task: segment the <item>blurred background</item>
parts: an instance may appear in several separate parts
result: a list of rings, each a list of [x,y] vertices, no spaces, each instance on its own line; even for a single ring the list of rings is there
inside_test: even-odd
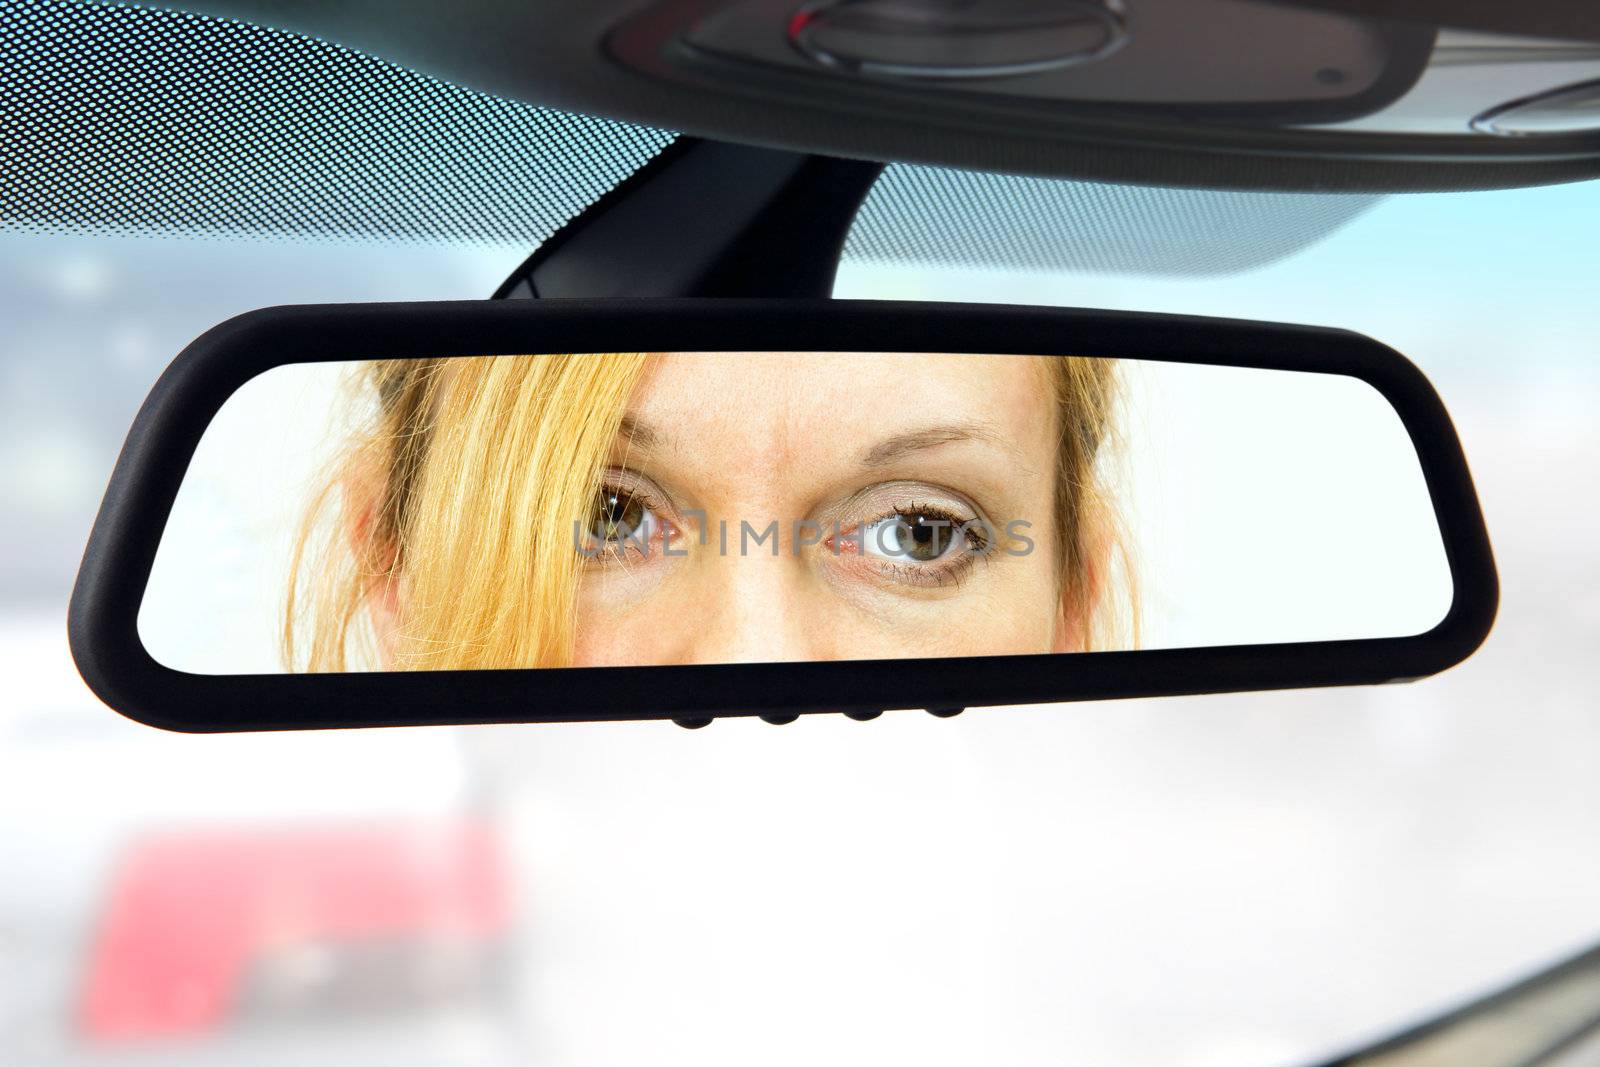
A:
[[[838,296],[1010,301],[1186,312],[1348,326],[1396,346],[1430,373],[1456,418],[1488,516],[1505,588],[1500,620],[1484,650],[1446,676],[1396,687],[972,711],[952,721],[899,712],[865,724],[828,716],[777,729],[751,719],[689,733],[669,724],[464,728],[223,737],[169,735],[120,719],[85,691],[66,653],[63,611],[82,546],[124,431],[161,367],[202,329],[243,310],[282,302],[482,297],[527,253],[515,245],[6,233],[0,240],[0,718],[0,1058],[8,1063],[774,1063],[1283,1065],[1308,1062],[1532,970],[1600,938],[1600,689],[1600,518],[1592,499],[1600,453],[1600,307],[1587,290],[1600,227],[1595,188],[1393,197],[1370,207],[1318,243],[1266,265],[1204,276],[929,263],[852,254],[839,274]]]
[[[1432,377],[1456,419],[1487,515],[1504,586],[1499,624],[1480,653],[1445,676],[1406,686],[971,711],[951,721],[895,712],[868,723],[817,716],[777,730],[761,722],[506,727],[201,737],[163,733],[119,718],[83,688],[65,648],[65,607],[88,530],[128,423],[162,367],[197,334],[236,313],[277,303],[484,297],[564,221],[656,153],[673,135],[476,95],[330,46],[237,23],[69,0],[0,0],[0,678],[0,1064],[617,1065],[1086,1063],[1106,1067],[1292,1067],[1358,1044],[1600,942],[1600,509],[1598,186],[1399,196],[1209,193],[888,167],[851,231],[836,295],[1092,306],[1269,319],[1358,329],[1405,352]]]

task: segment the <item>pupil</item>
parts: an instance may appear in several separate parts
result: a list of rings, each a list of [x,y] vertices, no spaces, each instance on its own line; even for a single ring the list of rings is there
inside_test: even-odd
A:
[[[644,518],[644,508],[633,496],[602,490],[599,496],[592,532],[597,539],[604,541],[617,541],[627,538],[642,525]]]
[[[914,524],[910,528],[910,543],[907,547],[908,555],[919,561],[930,561],[939,558],[942,554],[943,548],[941,535],[949,536],[946,527],[928,524],[927,516],[915,516]]]

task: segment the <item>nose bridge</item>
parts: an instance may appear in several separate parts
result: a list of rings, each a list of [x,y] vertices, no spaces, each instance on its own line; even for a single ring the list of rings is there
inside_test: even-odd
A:
[[[685,661],[711,663],[802,661],[825,658],[826,649],[815,646],[827,628],[807,625],[808,607],[814,599],[810,568],[795,542],[794,521],[805,493],[805,468],[795,463],[796,429],[792,409],[793,383],[771,371],[792,371],[791,362],[779,353],[760,353],[749,356],[751,366],[767,372],[738,419],[738,456],[724,457],[718,485],[707,501],[710,527],[694,561],[700,587],[710,594],[698,604]]]
[[[801,661],[822,658],[825,650],[815,647],[817,628],[808,626],[805,618],[807,567],[794,553],[786,531],[780,533],[775,554],[771,537],[759,545],[751,538],[740,538],[738,529],[730,528],[726,552],[713,543],[707,557],[699,561],[708,571],[710,593],[687,656],[688,662],[715,663]]]

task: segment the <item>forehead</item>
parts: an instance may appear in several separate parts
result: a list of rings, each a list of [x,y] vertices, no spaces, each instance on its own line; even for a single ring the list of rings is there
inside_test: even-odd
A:
[[[811,429],[819,421],[844,429],[896,431],[909,422],[928,419],[982,421],[1001,432],[1024,434],[1053,424],[1047,360],[1039,357],[932,353],[765,352],[671,352],[657,355],[634,397],[629,411],[642,419],[679,427],[710,422],[731,433],[742,428],[772,436],[788,427]]]

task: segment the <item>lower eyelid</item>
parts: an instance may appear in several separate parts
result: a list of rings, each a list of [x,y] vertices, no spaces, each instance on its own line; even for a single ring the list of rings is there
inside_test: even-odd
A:
[[[959,557],[934,563],[906,563],[889,560],[879,560],[870,565],[882,572],[887,572],[893,581],[904,585],[923,588],[935,588],[958,584],[960,578],[974,566],[978,558],[970,553]]]
[[[979,564],[987,561],[988,557],[979,550],[970,549],[953,557],[940,559],[932,562],[908,562],[856,551],[834,554],[843,570],[860,572],[856,579],[874,579],[912,588],[935,588],[955,585]]]
[[[624,562],[634,563],[651,562],[667,556],[662,547],[667,543],[668,530],[673,543],[681,542],[682,536],[676,525],[668,520],[658,519],[658,528],[646,542],[647,554],[641,552],[637,541],[620,542],[613,547],[602,548],[596,555],[584,558],[582,562],[603,565]],[[671,559],[681,554],[681,550],[675,548]]]

